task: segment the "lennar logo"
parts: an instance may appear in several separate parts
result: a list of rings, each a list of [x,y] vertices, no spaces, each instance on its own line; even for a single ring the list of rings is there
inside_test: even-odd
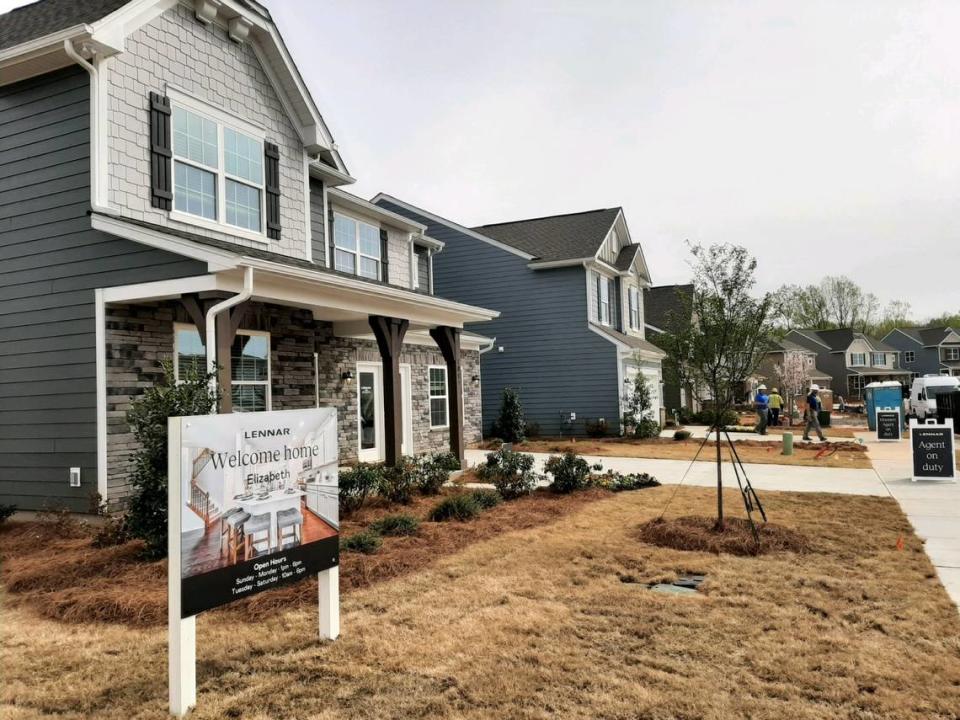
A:
[[[245,431],[244,435],[245,439],[287,436],[291,433],[290,428],[273,428],[275,429],[253,430]]]

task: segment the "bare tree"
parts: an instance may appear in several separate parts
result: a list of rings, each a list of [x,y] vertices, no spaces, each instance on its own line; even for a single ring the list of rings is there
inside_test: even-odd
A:
[[[722,530],[724,525],[722,483],[721,434],[724,414],[732,409],[736,393],[742,382],[755,372],[763,358],[772,334],[772,297],[768,294],[758,299],[750,295],[755,283],[756,261],[743,247],[727,244],[709,246],[691,245],[694,292],[690,316],[676,316],[666,335],[667,351],[682,383],[697,389],[704,388],[710,393],[714,411],[713,427],[716,432],[717,489],[717,528]]]

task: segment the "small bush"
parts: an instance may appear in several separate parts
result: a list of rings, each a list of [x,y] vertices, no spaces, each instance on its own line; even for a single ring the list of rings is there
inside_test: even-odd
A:
[[[711,409],[707,409],[693,414],[688,417],[681,416],[681,422],[685,424],[706,425],[710,426],[714,424],[715,412]],[[735,411],[728,409],[721,414],[721,422],[723,426],[733,426],[738,424],[738,417]]]
[[[342,515],[347,515],[359,509],[364,503],[368,495],[379,489],[382,475],[382,468],[377,465],[361,463],[339,473],[339,510]]]
[[[365,554],[372,554],[378,551],[382,544],[382,540],[379,535],[371,531],[367,530],[356,533],[348,537],[340,537],[340,549],[349,552],[353,552]]]
[[[2,524],[8,520],[16,511],[17,509],[16,505],[10,504],[0,504],[0,524]]]
[[[597,438],[606,437],[609,433],[609,428],[606,420],[601,418],[596,420],[587,420],[585,423],[585,430],[587,435],[592,438]]]
[[[480,481],[492,483],[504,499],[513,499],[529,493],[535,489],[540,477],[533,469],[534,459],[532,455],[501,449],[487,455],[486,465],[479,467],[477,471]]]
[[[384,536],[408,536],[416,534],[418,530],[420,522],[416,517],[408,514],[396,514],[383,517],[369,526],[369,531]]]
[[[479,514],[481,509],[477,502],[471,494],[456,494],[448,497],[439,502],[431,509],[428,517],[431,521],[440,522],[452,520],[463,521],[469,520]]]
[[[449,479],[450,473],[460,469],[460,463],[457,457],[451,452],[440,452],[418,458],[417,469],[414,482],[421,495],[435,495],[439,493],[441,488]]]
[[[475,489],[469,494],[473,499],[481,510],[486,510],[496,506],[501,503],[502,499],[501,495],[496,490],[480,489]]]
[[[523,408],[517,391],[512,388],[504,388],[501,405],[498,417],[494,421],[492,427],[492,434],[506,442],[523,442],[526,436],[526,425]]]
[[[635,437],[642,439],[648,439],[658,437],[660,433],[661,428],[658,422],[649,418],[645,417],[640,420],[639,425],[635,428],[634,433]]]
[[[614,480],[611,489],[615,492],[638,490],[648,488],[660,486],[660,483],[653,477],[646,473],[632,474],[623,475],[618,473],[614,473]]]
[[[420,466],[416,459],[404,456],[399,459],[396,466],[390,467],[383,467],[381,471],[379,490],[380,494],[390,502],[404,504],[410,503],[420,474]]]
[[[106,518],[104,523],[98,530],[95,535],[92,543],[94,547],[102,548],[119,545],[123,544],[130,540],[130,536],[125,517],[121,515],[111,515]]]
[[[545,465],[545,470],[553,476],[553,481],[550,487],[556,493],[569,493],[586,487],[589,481],[591,467],[587,461],[572,451],[567,451],[561,456],[553,456],[548,459]]]
[[[684,430],[676,430],[673,435],[673,439],[679,441],[683,441],[688,439],[692,436],[690,431]]]

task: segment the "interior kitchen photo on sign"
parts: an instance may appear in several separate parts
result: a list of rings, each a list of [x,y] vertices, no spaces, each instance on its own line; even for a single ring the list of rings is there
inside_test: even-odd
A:
[[[248,413],[242,427],[224,424],[219,432],[204,432],[202,438],[190,438],[188,420],[184,434],[181,479],[181,576],[187,578],[338,535],[339,526],[338,511],[338,456],[336,410],[320,410],[278,429],[269,419],[274,413],[264,413],[263,429],[252,429]]]

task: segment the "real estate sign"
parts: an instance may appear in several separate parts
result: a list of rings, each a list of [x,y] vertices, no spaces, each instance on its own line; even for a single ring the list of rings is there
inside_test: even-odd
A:
[[[179,584],[180,617],[186,618],[207,610],[275,587],[305,579],[338,565],[338,477],[337,414],[334,408],[170,418],[170,582]]]
[[[956,466],[953,419],[947,418],[943,424],[929,423],[921,424],[911,419],[910,427],[913,463],[913,480],[928,479],[948,479],[956,481]]]
[[[877,408],[876,415],[877,438],[881,441],[897,441],[901,440],[902,421],[900,411],[892,408]]]

